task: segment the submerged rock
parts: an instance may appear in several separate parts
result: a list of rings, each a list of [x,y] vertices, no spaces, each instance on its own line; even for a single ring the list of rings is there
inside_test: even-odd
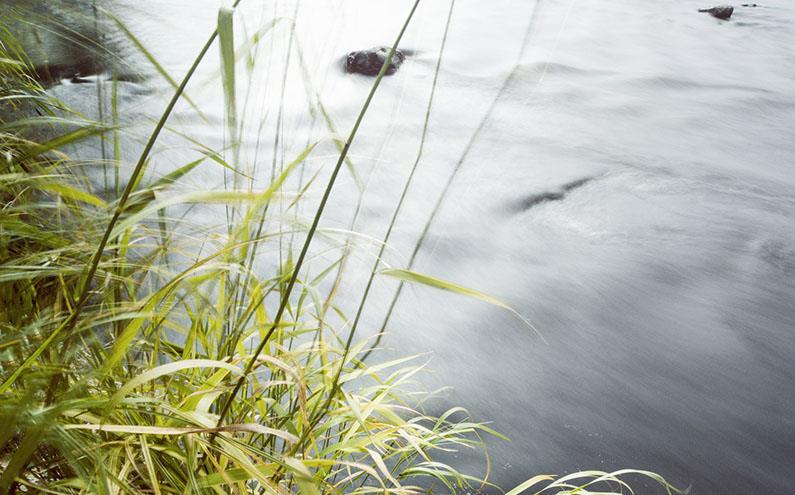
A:
[[[379,73],[385,62],[389,51],[389,47],[375,47],[368,50],[357,51],[349,53],[347,57],[345,66],[348,73],[357,73],[370,76],[375,76]],[[405,54],[399,50],[395,50],[384,75],[391,75],[395,73],[405,60]]]
[[[543,203],[562,200],[568,193],[585,185],[592,181],[594,177],[586,177],[564,184],[557,190],[543,192],[524,198],[512,209],[517,212],[527,210]]]
[[[699,8],[699,12],[709,13],[711,15],[719,19],[726,20],[732,16],[734,10],[733,6],[723,5],[710,8],[700,9]]]
[[[69,79],[74,83],[94,82],[91,77],[103,74],[137,74],[138,70],[133,64],[141,57],[134,57],[123,49],[127,46],[126,39],[112,21],[98,9],[92,8],[92,4],[83,0],[49,0],[45,2],[34,2],[30,0],[2,0],[0,11],[1,41],[16,46],[20,46],[31,67],[33,76],[45,86],[52,86]]]

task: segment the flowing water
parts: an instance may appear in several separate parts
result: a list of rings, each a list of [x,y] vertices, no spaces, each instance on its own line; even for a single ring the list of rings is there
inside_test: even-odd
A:
[[[697,12],[699,1],[456,0],[443,57],[424,152],[385,261],[403,268],[440,193],[455,170],[451,185],[417,259],[415,269],[501,297],[531,321],[537,332],[502,309],[414,285],[403,291],[383,344],[397,354],[424,353],[432,372],[421,378],[423,387],[453,386],[433,408],[459,404],[513,440],[491,440],[492,480],[506,487],[536,473],[631,467],[654,470],[699,495],[790,492],[795,463],[795,48],[795,5],[786,0],[769,0],[754,8],[737,7],[733,19],[724,22]],[[319,97],[340,134],[347,134],[373,80],[343,73],[340,59],[347,51],[391,43],[409,10],[410,1],[352,0],[325,2],[244,0],[236,24],[239,44],[264,27],[251,70],[239,61],[239,111],[245,124],[238,163],[267,183],[273,161],[290,160],[310,142],[331,134],[322,117],[307,110]],[[446,0],[423,0],[401,46],[413,52],[396,75],[385,79],[350,153],[361,183],[367,184],[355,230],[381,239],[417,153],[450,3]],[[182,75],[215,25],[218,1],[176,0],[148,3],[120,1],[113,8],[175,78]],[[172,123],[205,143],[224,146],[224,104],[214,51],[188,92],[207,117],[206,123],[184,104]],[[139,55],[147,82],[121,84],[122,113],[144,133],[169,93],[169,87]],[[326,229],[349,229],[359,195],[354,177],[344,172],[322,224]],[[343,299],[357,301],[376,247],[359,249]],[[396,283],[380,277],[365,316],[376,332]],[[91,113],[97,85],[66,83],[51,90]],[[208,165],[191,173],[183,187],[202,190],[224,188],[223,168]],[[335,160],[335,148],[326,140],[309,162],[321,175],[309,196],[319,198],[321,181]],[[188,160],[193,150],[163,145],[152,168],[161,172]],[[193,221],[220,226],[224,214],[209,210]],[[459,458],[460,465],[482,472],[483,459],[474,454]]]

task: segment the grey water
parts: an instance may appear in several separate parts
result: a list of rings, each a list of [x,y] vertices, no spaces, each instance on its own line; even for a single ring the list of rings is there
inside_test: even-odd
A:
[[[452,184],[417,259],[416,270],[499,296],[527,318],[538,332],[502,309],[414,285],[402,292],[380,356],[419,354],[431,371],[420,378],[422,389],[451,386],[433,408],[461,405],[512,440],[489,439],[493,482],[506,488],[534,474],[631,467],[655,471],[694,494],[790,493],[795,457],[795,3],[769,0],[752,9],[738,6],[728,22],[696,11],[711,4],[702,1],[456,0],[422,158],[385,262],[403,268],[437,199],[453,173]],[[309,112],[309,101],[321,100],[341,135],[348,132],[373,80],[343,72],[340,61],[348,51],[391,43],[411,5],[408,0],[354,0],[329,2],[244,0],[235,19],[239,45],[259,31],[262,38],[250,65],[243,58],[238,73],[240,106],[247,119],[240,145],[239,163],[267,184],[274,159],[290,161],[311,141],[323,141],[310,161],[324,178],[337,156],[322,118]],[[350,153],[359,176],[342,175],[322,226],[328,231],[349,229],[359,195],[357,180],[366,185],[356,231],[380,240],[416,156],[450,3],[446,0],[423,0],[401,46],[413,51],[396,74],[384,80]],[[118,1],[108,3],[167,70],[179,79],[214,27],[219,2],[214,0]],[[224,145],[224,104],[214,51],[187,92],[208,119],[201,120],[187,103],[180,106],[171,124],[202,142]],[[148,76],[145,82],[120,83],[121,100],[131,142],[145,135],[172,89],[140,55],[129,54]],[[91,115],[98,99],[96,85],[62,82],[50,90]],[[342,297],[357,301],[377,247],[363,243]],[[375,332],[397,284],[380,276],[365,317]],[[182,188],[201,190],[224,188],[223,168],[207,166],[189,174]],[[186,163],[195,150],[163,145],[152,160],[155,173]],[[483,474],[483,455],[473,452],[453,459],[460,468]],[[210,210],[193,218],[196,223],[222,225],[225,217]]]

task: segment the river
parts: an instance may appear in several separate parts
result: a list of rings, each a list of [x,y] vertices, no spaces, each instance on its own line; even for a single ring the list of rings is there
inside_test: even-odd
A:
[[[630,467],[654,470],[696,495],[789,493],[795,465],[795,62],[795,3],[769,0],[754,8],[737,6],[731,21],[721,21],[696,11],[709,5],[698,1],[456,0],[441,66],[424,152],[385,260],[393,266],[403,267],[445,183],[457,172],[417,260],[416,270],[498,296],[527,318],[536,330],[500,308],[416,285],[404,290],[384,341],[385,355],[421,353],[431,371],[420,378],[422,388],[453,387],[431,406],[439,410],[457,403],[513,440],[491,440],[492,480],[507,487],[533,474]],[[392,43],[411,5],[408,0],[284,1],[243,0],[236,22],[239,43],[276,19],[273,29],[263,33],[252,71],[239,62],[239,105],[246,124],[238,160],[263,181],[269,177],[273,156],[289,161],[311,141],[328,138],[329,129],[306,109],[317,93],[340,133],[347,134],[373,80],[343,72],[340,60],[348,51]],[[381,239],[416,156],[450,4],[445,0],[423,0],[401,46],[413,51],[397,74],[384,80],[350,152],[361,182],[367,184],[355,231]],[[219,2],[211,0],[118,1],[113,9],[178,80],[214,27]],[[179,107],[172,124],[205,143],[224,146],[224,107],[214,50],[188,92],[208,119],[204,123],[186,103]],[[121,85],[123,115],[134,127],[128,131],[131,143],[139,142],[171,90],[141,56],[131,55],[149,75],[145,81]],[[343,172],[322,225],[326,229],[348,229],[358,198],[356,179]],[[340,297],[357,301],[376,248],[371,243],[357,251],[350,280]],[[96,85],[64,83],[51,90],[91,114],[98,93]],[[364,320],[377,330],[396,282],[379,277]],[[223,188],[223,168],[207,164],[184,179],[182,188],[201,190]],[[175,145],[160,148],[153,165],[163,173],[195,152]],[[326,141],[310,160],[322,179],[335,160],[335,148]],[[482,473],[482,455],[459,457],[458,466]],[[210,211],[194,221],[219,226],[224,215]],[[292,49],[290,23],[282,19],[297,19]],[[308,195],[319,198],[319,184]]]

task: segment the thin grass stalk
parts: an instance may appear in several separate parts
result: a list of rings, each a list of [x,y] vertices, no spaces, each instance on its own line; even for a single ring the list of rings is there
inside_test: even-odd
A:
[[[109,185],[107,165],[107,157],[105,137],[104,133],[100,135],[100,145],[102,161],[104,184],[105,190],[108,190]],[[101,81],[97,81],[97,98],[98,120],[103,126],[105,122],[104,113],[104,98],[103,85]],[[92,0],[92,11],[94,19],[94,27],[95,31],[99,32],[98,10],[96,3],[96,0]]]
[[[290,64],[293,45],[293,41],[295,34],[295,27],[300,1],[297,0],[290,26],[290,31],[284,71],[281,84],[280,97],[280,103],[277,115],[273,154],[272,157],[271,181],[275,180],[276,174],[276,167],[278,148],[281,143],[281,134],[283,131],[283,118],[284,102],[287,78]],[[265,223],[268,210],[270,206],[270,201],[265,206],[258,222],[255,237],[256,238],[260,236]],[[239,285],[239,279],[234,285],[234,290],[239,292],[240,304],[250,282],[250,272],[248,272],[243,283],[241,292]],[[252,246],[248,259],[248,266],[253,266],[258,248],[258,243]],[[281,241],[281,236],[279,239],[279,262],[278,266],[282,266],[281,254],[282,250]],[[282,164],[283,166],[284,155],[282,152]],[[238,313],[237,317],[239,320],[240,316]]]
[[[292,20],[290,27],[287,50],[281,84],[279,105],[278,109],[272,159],[272,178],[275,174],[277,155],[281,153],[280,168],[279,173],[283,173],[284,159],[284,139],[282,138],[284,131],[284,102],[288,76],[292,57],[297,16],[300,5],[300,1],[296,1]],[[283,238],[280,236],[278,240],[278,266],[283,266],[284,262]],[[283,201],[279,201],[279,215],[282,216],[284,212],[284,205]]]
[[[412,270],[419,252],[427,236],[453,185],[469,154],[495,109],[497,104],[515,76],[525,53],[535,22],[541,0],[535,6],[523,38],[521,48],[511,71],[504,80],[487,110],[455,165],[430,214],[416,243],[408,262],[407,269]],[[380,343],[402,292],[405,283],[401,280],[389,305],[372,349],[377,347]],[[372,348],[366,355],[370,355]]]
[[[103,14],[113,22],[133,45],[147,60],[155,70],[175,91],[180,86],[177,82],[159,62],[151,52],[144,44],[118,17],[108,10],[101,9]],[[209,124],[209,120],[207,117],[185,91],[181,98],[190,105],[202,121]]]
[[[434,74],[419,145],[416,157],[410,173],[403,188],[402,192],[394,211],[372,269],[355,317],[351,332],[355,331],[367,300],[371,286],[376,275],[393,230],[412,183],[422,157],[429,127],[431,113],[439,75],[456,1],[451,0]],[[374,343],[362,356],[361,361],[365,361],[379,344],[383,334],[383,330],[378,334]]]
[[[388,133],[381,142],[374,159],[374,164],[370,169],[364,183],[358,187],[358,196],[356,206],[348,228],[349,232],[355,232],[363,209],[365,196],[370,184],[371,180],[375,176],[380,163],[380,159],[389,140],[390,136]],[[335,279],[323,306],[323,315],[329,309],[337,292],[342,285],[344,276],[348,267],[349,255],[353,248],[352,236],[349,236],[342,250],[341,261],[339,265]],[[393,120],[400,105],[393,107],[389,120]],[[324,116],[329,119],[325,109],[323,109]],[[402,95],[398,100],[402,100]],[[353,163],[349,165],[353,168]]]

